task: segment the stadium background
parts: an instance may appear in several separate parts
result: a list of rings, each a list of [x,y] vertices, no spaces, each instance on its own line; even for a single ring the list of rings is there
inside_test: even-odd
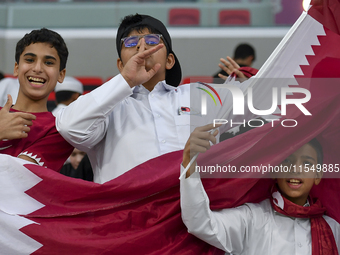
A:
[[[221,57],[232,56],[234,48],[240,43],[246,42],[251,44],[256,50],[257,58],[253,67],[260,68],[292,25],[303,11],[302,0],[218,0],[178,1],[172,0],[126,1],[104,1],[100,0],[88,1],[75,0],[20,1],[0,1],[0,70],[7,74],[11,75],[14,65],[14,55],[16,42],[26,33],[38,28],[45,27],[59,32],[64,38],[68,46],[70,53],[67,69],[67,75],[79,77],[99,77],[104,81],[118,73],[116,65],[117,55],[115,45],[115,39],[117,28],[121,20],[125,15],[138,13],[151,15],[161,20],[166,24],[173,39],[173,48],[182,66],[183,72],[183,77],[199,75],[209,76],[219,70],[218,64]]]

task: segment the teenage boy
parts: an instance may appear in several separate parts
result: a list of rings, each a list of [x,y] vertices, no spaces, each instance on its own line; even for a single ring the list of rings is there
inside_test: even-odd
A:
[[[182,176],[180,183],[182,218],[190,233],[220,249],[233,254],[330,254],[334,255],[338,253],[340,242],[340,224],[333,219],[325,215],[326,210],[319,200],[311,198],[309,194],[312,186],[320,184],[322,173],[314,170],[318,164],[322,165],[323,159],[322,147],[317,140],[313,139],[286,158],[281,164],[291,169],[305,167],[305,169],[291,173],[281,173],[272,191],[272,198],[264,200],[259,203],[248,203],[238,207],[215,211],[211,211],[209,204],[209,199],[202,184],[199,173],[192,170],[187,172],[186,177]],[[191,135],[184,149],[183,155],[182,172],[188,164],[193,154],[204,152],[210,148],[210,143],[216,143],[216,132],[212,134],[208,131],[212,129],[212,125],[207,125],[196,129]]]
[[[181,80],[181,68],[178,60],[172,48],[171,37],[162,22],[150,16],[136,14],[124,18],[118,29],[116,40],[117,51],[119,56],[117,63],[120,74],[90,93],[79,98],[70,105],[59,112],[56,118],[56,127],[66,140],[76,147],[88,154],[94,171],[94,182],[103,183],[117,177],[138,165],[150,159],[169,152],[183,149],[186,141],[190,134],[190,84],[178,86]],[[231,93],[226,90],[220,93],[222,100],[227,105],[232,102]],[[233,119],[230,113],[226,118]]]
[[[55,128],[55,119],[51,112],[47,112],[47,102],[50,92],[54,90],[57,82],[62,82],[65,76],[68,50],[64,41],[59,34],[45,28],[38,30],[34,30],[27,34],[17,43],[15,57],[14,76],[18,77],[20,86],[16,103],[12,106],[12,98],[8,94],[8,100],[5,106],[0,109],[0,152],[24,159],[29,161],[54,170],[58,172],[74,148],[64,140]]]

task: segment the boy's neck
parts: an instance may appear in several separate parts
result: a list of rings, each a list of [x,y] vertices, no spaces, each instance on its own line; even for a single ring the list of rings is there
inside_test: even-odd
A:
[[[19,111],[28,112],[47,112],[47,100],[48,98],[42,100],[34,101],[34,100],[23,97],[19,94],[15,104],[12,108]]]
[[[283,192],[280,193],[287,199],[293,203],[299,205],[299,206],[303,206],[307,203],[308,197],[308,196],[299,197],[293,198],[295,197],[290,197],[286,196]]]
[[[149,81],[143,84],[142,84],[145,88],[151,92],[158,83],[159,82],[158,80],[156,81],[149,80]]]

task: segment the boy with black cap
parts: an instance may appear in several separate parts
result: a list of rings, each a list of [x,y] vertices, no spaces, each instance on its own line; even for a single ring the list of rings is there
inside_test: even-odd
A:
[[[178,60],[172,49],[171,38],[165,26],[158,20],[150,16],[137,14],[124,17],[117,33],[116,44],[119,57],[117,64],[120,74],[90,93],[79,98],[73,103],[58,113],[56,123],[57,128],[64,138],[74,146],[88,154],[94,171],[94,182],[103,183],[117,177],[138,165],[150,159],[169,152],[183,149],[186,141],[190,134],[190,117],[186,111],[182,112],[181,108],[190,109],[190,84],[177,87],[181,80],[181,68]],[[230,92],[228,100],[232,102]]]

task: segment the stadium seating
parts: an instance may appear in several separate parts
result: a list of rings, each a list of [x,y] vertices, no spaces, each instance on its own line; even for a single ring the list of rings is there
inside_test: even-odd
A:
[[[173,8],[169,10],[169,25],[172,26],[199,26],[200,24],[200,10],[196,8]]]
[[[250,14],[249,10],[233,10],[227,9],[229,10],[220,10],[219,15],[219,25],[221,26],[240,25],[250,25]]]

